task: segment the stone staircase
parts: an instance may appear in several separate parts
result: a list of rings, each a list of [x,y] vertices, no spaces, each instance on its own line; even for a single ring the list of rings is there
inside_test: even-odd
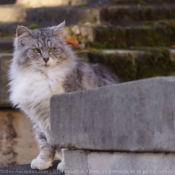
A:
[[[71,0],[50,0],[50,6],[48,7],[43,1],[30,0],[30,2],[25,0],[17,0],[15,4],[12,3],[14,1],[8,0],[11,4],[7,5],[0,5],[0,112],[5,109],[13,111],[8,101],[7,84],[7,72],[9,63],[12,57],[13,43],[11,36],[15,33],[16,25],[23,25],[27,26],[31,29],[38,27],[44,27],[56,25],[66,19],[66,30],[69,35],[75,37],[80,43],[85,45],[85,49],[76,49],[75,51],[79,56],[81,61],[85,61],[97,64],[97,63],[105,65],[123,79],[123,81],[129,81],[158,76],[170,76],[175,74],[175,12],[175,0]]]
[[[74,37],[78,40],[80,44],[85,44],[85,50],[77,50],[79,55],[89,55],[87,61],[104,64],[108,66],[113,71],[119,75],[124,81],[128,81],[160,75],[173,75],[175,70],[174,63],[174,52],[173,48],[175,47],[175,16],[174,12],[175,8],[175,2],[172,0],[104,0],[87,0],[71,1],[72,4],[67,1],[56,1],[65,6],[40,7],[36,4],[37,8],[33,8],[28,4],[21,3],[17,3],[13,5],[0,5],[0,30],[5,37],[0,40],[0,52],[11,52],[13,48],[12,40],[8,36],[15,33],[15,31],[17,24],[28,26],[30,28],[51,26],[56,25],[65,19],[67,24],[66,28],[67,34]]]

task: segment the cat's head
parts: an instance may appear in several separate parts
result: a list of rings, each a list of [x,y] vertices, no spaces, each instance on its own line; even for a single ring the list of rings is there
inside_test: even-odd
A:
[[[62,31],[65,24],[65,21],[57,26],[50,27],[46,28],[30,30],[27,28],[23,26],[18,26],[16,30],[16,36],[14,44],[15,46],[15,53],[18,55],[16,59],[17,63],[19,66],[35,68],[44,70],[57,65],[61,65],[65,63],[70,58],[69,54],[70,50],[66,44],[62,36]]]

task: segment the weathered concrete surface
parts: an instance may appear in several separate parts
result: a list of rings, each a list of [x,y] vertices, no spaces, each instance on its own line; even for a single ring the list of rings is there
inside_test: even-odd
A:
[[[52,133],[54,141],[58,146],[66,148],[66,147],[79,149],[117,151],[164,151],[168,152],[175,151],[175,109],[174,111],[175,103],[175,77],[159,77],[157,78],[148,79],[120,84],[96,89],[53,96],[51,100],[51,123]]]
[[[32,130],[31,123],[24,114],[16,110],[8,109],[5,110],[1,109],[0,112],[0,167],[6,166],[17,165],[21,164],[30,163],[32,159],[36,157],[38,153],[38,149],[34,137]]]
[[[171,3],[165,4],[159,3],[156,5],[148,5],[140,6],[136,4],[134,5],[129,4],[125,5],[110,6],[105,8],[101,9],[101,20],[104,21],[108,22],[112,24],[120,25],[120,24],[128,26],[132,26],[131,22],[133,22],[138,23],[139,21],[143,23],[141,25],[145,25],[146,23],[144,24],[144,21],[150,21],[148,22],[154,21],[154,25],[156,21],[168,19],[175,19],[175,15],[171,12],[173,12],[175,8],[175,5]]]
[[[84,24],[82,23],[99,24],[110,23],[119,26],[133,26],[133,22],[137,26],[142,26],[142,28],[147,25],[147,27],[151,25],[161,27],[169,24],[172,25],[174,24],[175,14],[173,13],[175,9],[175,4],[169,3],[165,5],[163,4],[141,6],[135,5],[123,5],[101,6],[96,7],[96,6],[63,6],[52,7],[32,8],[24,8],[21,6],[10,5],[6,6],[0,6],[0,22],[4,23],[17,22],[13,25],[17,25],[17,23],[21,23],[21,25],[37,24],[38,27],[46,27],[54,25],[58,25],[62,21],[66,20],[66,25],[78,24],[79,23]],[[9,29],[5,31],[7,34],[10,29]],[[38,3],[40,1],[34,1]],[[2,24],[0,27],[3,28]],[[45,0],[41,2],[46,2]],[[109,34],[106,32],[107,36]],[[91,15],[87,14],[91,13]]]
[[[9,5],[5,6],[0,6],[0,22],[3,23],[19,22],[23,22],[25,20],[25,16],[26,14],[24,9],[20,7],[12,5]]]
[[[99,10],[92,8],[73,7],[67,6],[69,7],[64,7],[34,8],[23,8],[20,6],[10,5],[12,6],[0,6],[0,22],[6,24],[10,23],[14,23],[13,28],[17,26],[19,22],[22,25],[29,26],[30,29],[30,24],[35,24],[39,27],[46,27],[56,25],[65,20],[67,25],[74,24],[79,23],[77,22],[83,21],[85,22],[89,20],[89,22],[94,22],[96,18],[96,16],[98,17]],[[88,11],[89,12],[92,11],[93,13],[92,17],[88,15]],[[12,29],[9,29],[5,31],[4,30],[2,31],[8,33]],[[0,27],[3,28],[3,26]],[[37,2],[39,1],[34,1]],[[44,2],[46,1],[41,1]]]
[[[140,1],[126,0],[110,0],[111,3],[117,3],[118,4],[123,3],[121,4],[126,3],[130,3],[139,4],[143,5],[147,3],[174,3],[174,0],[146,0]]]
[[[65,175],[70,174],[76,174],[87,175],[88,165],[88,153],[85,152],[81,150],[72,151],[70,150],[65,150],[64,152],[66,167]]]
[[[43,8],[34,8],[26,9],[26,23],[29,24],[29,28],[31,23],[37,24],[38,27],[45,27],[58,25],[59,23],[64,21],[65,19],[66,21],[66,25],[70,25],[75,24],[82,22],[85,23],[87,22],[91,24],[92,23],[96,23],[100,21],[100,8],[96,8],[80,7],[73,7],[71,6],[65,7],[60,6],[62,7]],[[91,15],[88,14],[91,13]]]
[[[70,151],[65,151],[65,156],[66,168],[65,175],[70,175],[74,174],[79,175],[79,174],[88,175],[97,175],[108,174],[121,175],[125,174],[130,175],[140,174],[159,175],[163,174],[164,175],[175,174],[175,170],[174,166],[175,162],[175,154],[170,154],[158,153],[160,154],[150,153],[145,154],[143,153],[127,153],[111,152],[113,153],[105,152],[90,152],[76,151],[72,151],[68,150]],[[75,157],[77,161],[77,159],[81,159],[82,156],[86,158],[86,161],[79,162],[75,161]]]
[[[7,75],[9,68],[9,64],[12,57],[12,54],[0,54],[0,107],[5,107],[9,106],[8,95],[8,88],[7,83],[8,85]]]

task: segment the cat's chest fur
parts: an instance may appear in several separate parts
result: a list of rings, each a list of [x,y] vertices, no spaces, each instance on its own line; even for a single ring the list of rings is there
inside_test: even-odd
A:
[[[24,111],[28,116],[37,118],[36,117],[32,115],[37,115],[36,112],[37,111],[39,107],[41,112],[43,110],[41,109],[49,108],[49,104],[51,96],[55,94],[64,93],[63,84],[64,80],[64,76],[60,75],[58,71],[54,71],[50,70],[52,71],[47,71],[46,73],[38,72],[27,72],[23,73],[17,72],[16,77],[12,82],[12,87],[11,92],[12,90],[11,97],[11,101]]]

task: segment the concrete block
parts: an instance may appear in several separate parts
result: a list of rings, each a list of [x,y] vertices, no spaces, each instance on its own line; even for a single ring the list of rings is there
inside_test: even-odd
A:
[[[151,3],[155,3],[153,4],[158,3],[174,3],[174,0],[150,0],[138,1],[138,2],[131,0],[110,0],[110,3],[116,4],[114,3],[118,4],[129,3],[138,4]]]
[[[21,22],[24,22],[25,20],[25,18],[26,14],[24,9],[18,6],[10,5],[6,6],[0,6],[0,22],[3,23]]]
[[[0,107],[9,107],[10,105],[8,99],[8,88],[7,83],[8,85],[7,75],[9,67],[9,64],[12,57],[12,54],[0,54]]]
[[[136,174],[142,175],[141,174],[159,175],[163,174],[166,175],[171,174],[175,174],[175,169],[173,168],[175,163],[175,153],[171,154],[157,153],[159,154],[151,153],[146,153],[148,154],[140,153],[127,153],[111,152],[113,153],[107,152],[84,152],[84,156],[85,154],[88,162],[80,162],[79,167],[85,163],[87,168],[85,169],[84,169],[83,165],[81,169],[77,169],[77,163],[74,158],[80,157],[79,156],[79,151],[67,151],[69,152],[65,152],[65,156],[69,156],[69,159],[65,159],[66,164],[66,168],[65,175],[69,175],[69,172],[76,174],[86,173],[86,175],[97,175],[108,174],[121,175],[125,174],[129,175]],[[70,167],[68,162],[72,162],[72,166]]]
[[[51,123],[52,133],[54,141],[58,146],[78,149],[116,151],[152,151],[167,151],[165,152],[175,151],[175,81],[175,77],[158,77],[155,78],[136,81],[110,86],[84,91],[58,95],[53,96],[51,100]]]
[[[1,109],[0,112],[0,128],[1,126],[0,133],[0,167],[7,166],[9,166],[23,164],[31,162],[31,160],[37,156],[39,152],[38,147],[33,134],[32,129],[31,123],[30,121],[23,113],[16,110],[8,109]]]
[[[88,163],[87,165],[88,159],[87,161],[88,155],[87,157],[87,152],[80,150],[73,151],[71,150],[65,150],[64,153],[65,158],[66,168],[65,174],[68,175],[76,174],[87,175],[88,171],[87,172],[88,168]]]

